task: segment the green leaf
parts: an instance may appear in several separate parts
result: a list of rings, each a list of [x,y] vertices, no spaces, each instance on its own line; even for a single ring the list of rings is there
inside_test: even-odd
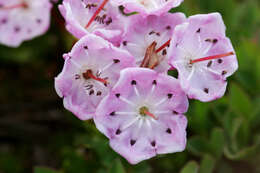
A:
[[[215,161],[216,162],[214,158],[209,155],[205,155],[203,158],[202,163],[201,161],[199,173],[212,173],[214,169],[215,165]]]
[[[126,173],[126,172],[120,160],[121,159],[116,159],[111,168],[109,172],[110,173]]]
[[[223,152],[225,139],[224,138],[224,133],[222,129],[216,128],[212,131],[212,132],[210,140],[210,145],[211,151],[213,154],[217,159],[220,158]]]
[[[195,161],[191,161],[187,163],[184,167],[183,169],[182,167],[181,173],[197,173],[198,171],[199,166],[198,165]]]
[[[229,99],[230,99],[230,107],[231,107],[233,111],[242,116],[246,119],[250,118],[250,115],[252,115],[253,109],[254,108],[252,103],[251,102],[249,97],[237,84],[233,83],[231,83]]]
[[[188,140],[187,149],[195,155],[200,156],[202,155],[210,152],[210,145],[209,145],[207,140],[206,139],[201,137],[202,136],[196,136],[192,137]]]
[[[60,173],[56,171],[45,167],[35,167],[34,169],[34,173]]]

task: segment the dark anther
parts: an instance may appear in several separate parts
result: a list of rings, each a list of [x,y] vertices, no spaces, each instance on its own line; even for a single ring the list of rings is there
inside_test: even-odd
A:
[[[215,44],[219,41],[216,39],[214,39],[212,40],[213,44]]]
[[[136,85],[138,83],[134,80],[132,80],[131,83],[131,85]]]
[[[116,97],[119,98],[120,97],[120,93],[115,94]]]
[[[208,94],[209,93],[209,89],[208,88],[204,88],[204,92]]]
[[[75,75],[75,80],[76,80],[80,79],[80,75],[78,74]]]
[[[162,35],[158,32],[155,34],[158,36]]]
[[[155,33],[155,31],[152,31],[148,34],[151,35]]]
[[[85,48],[87,51],[88,47],[89,46],[84,46],[84,50]]]
[[[106,25],[108,25],[112,23],[112,18],[110,16],[106,22]]]
[[[172,133],[172,132],[170,128],[169,128],[165,131],[170,134]]]
[[[115,115],[115,111],[112,112],[108,115],[113,116]]]
[[[100,92],[99,90],[96,95],[99,96],[103,95],[102,94],[101,90]]]
[[[169,99],[171,99],[173,95],[173,94],[170,93],[167,95]]]
[[[131,139],[130,142],[131,146],[133,146],[136,142],[136,140]]]
[[[116,135],[119,135],[121,132],[121,130],[119,129],[116,130]]]
[[[126,46],[127,46],[127,41],[123,41],[123,45]]]
[[[200,33],[201,29],[200,27],[199,29],[195,32]]]
[[[224,70],[223,72],[222,70],[222,75],[228,74],[226,73],[228,72]]]
[[[93,88],[94,86],[91,84],[89,84],[85,86],[86,90],[89,90]]]
[[[155,85],[157,85],[157,81],[155,80],[153,80],[152,84]]]
[[[119,63],[121,61],[118,59],[113,59],[114,64],[115,63]]]
[[[156,144],[156,142],[154,141],[152,141],[151,144],[154,148]]]
[[[167,53],[166,49],[165,48],[162,52],[162,55],[166,55]]]
[[[92,90],[94,89],[90,90],[89,95],[90,95],[94,94],[94,90]]]
[[[212,61],[209,61],[207,65],[207,67],[210,67],[212,65]]]
[[[204,40],[207,42],[211,42],[213,40],[209,39]]]
[[[218,59],[218,63],[220,64],[224,61],[222,59]]]
[[[173,115],[174,114],[178,115],[179,113],[177,111],[173,111]]]

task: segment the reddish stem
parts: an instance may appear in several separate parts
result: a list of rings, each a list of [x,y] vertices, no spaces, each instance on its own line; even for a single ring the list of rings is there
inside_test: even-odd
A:
[[[0,9],[7,10],[18,8],[26,8],[29,6],[27,4],[23,2],[23,3],[13,5],[0,7]]]
[[[86,75],[88,78],[91,78],[97,81],[101,82],[105,84],[109,84],[108,83],[105,79],[99,78],[92,74],[91,70],[87,70]]]
[[[158,119],[155,115],[146,110],[144,110],[144,113],[149,116],[155,119],[156,121]]]
[[[198,62],[209,60],[217,59],[225,57],[232,55],[234,55],[234,52],[230,52],[228,53],[227,53],[216,55],[205,57],[193,60],[191,60],[190,64],[192,64]]]
[[[170,39],[166,42],[160,47],[156,50],[156,53],[160,52],[162,50],[167,46],[171,44],[170,43],[171,39]]]
[[[95,19],[96,17],[104,7],[108,1],[109,0],[104,0],[100,6],[91,18],[85,27],[87,29]]]

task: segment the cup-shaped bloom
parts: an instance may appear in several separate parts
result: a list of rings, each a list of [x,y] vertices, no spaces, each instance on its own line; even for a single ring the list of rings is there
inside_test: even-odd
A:
[[[181,85],[186,94],[191,98],[197,99],[204,102],[213,100],[222,97],[225,92],[227,83],[226,78],[233,74],[238,69],[238,63],[231,42],[225,35],[225,27],[221,15],[218,13],[211,13],[213,14],[198,15],[192,16],[183,24],[176,27],[170,45],[169,51],[170,61],[169,61],[172,66],[177,69]]]
[[[183,23],[187,20],[183,13],[167,13],[159,16],[154,15],[150,15],[145,17],[138,15],[131,16],[131,21],[127,27],[126,32],[121,42],[120,47],[129,51],[136,59],[138,66],[145,67],[153,69],[158,72],[166,72],[171,67],[168,63],[167,54],[169,44],[166,44],[172,36],[174,28],[178,25]]]
[[[110,139],[110,145],[114,150],[127,159],[130,163],[135,164],[143,160],[151,158],[158,154],[178,152],[183,151],[186,145],[186,133],[187,119],[183,114],[187,111],[188,105],[188,101],[187,97],[180,87],[178,80],[163,73],[158,73],[153,70],[145,68],[128,68],[121,71],[119,80],[109,94],[102,100],[97,109],[94,119],[97,128]]]
[[[44,33],[48,30],[50,21],[50,11],[52,6],[49,0],[0,0],[0,43],[12,47],[18,47],[23,41],[27,40],[31,40],[31,39]]]
[[[154,14],[155,15],[160,15],[166,13],[172,8],[174,8],[180,5],[183,1],[184,0],[113,0],[111,1],[118,5],[122,5],[125,9],[125,11],[126,13],[137,12],[142,15],[150,15]]]
[[[64,55],[65,63],[62,72],[55,79],[55,87],[56,91],[60,97],[63,97],[64,107],[74,113],[78,118],[82,120],[86,120],[91,118],[95,112],[97,106],[102,98],[106,95],[117,80],[118,80],[120,71],[127,67],[131,67],[135,65],[134,59],[128,52],[115,47],[110,43],[100,37],[96,36],[92,34],[88,34],[77,42],[72,49],[70,53]]]
[[[118,7],[112,6],[110,2],[103,1],[97,0],[64,0],[62,5],[59,5],[59,9],[64,18],[66,22],[66,26],[67,30],[77,38],[80,38],[84,36],[89,33],[93,33],[102,37],[111,42],[115,44],[121,37],[121,35],[124,31],[124,23],[127,21],[123,15],[119,11]],[[105,6],[102,8],[102,4]]]

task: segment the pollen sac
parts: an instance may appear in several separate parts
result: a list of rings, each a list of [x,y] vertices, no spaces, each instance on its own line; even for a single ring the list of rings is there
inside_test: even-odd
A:
[[[123,69],[129,67],[133,67],[135,63],[134,59],[128,52],[115,47],[112,44],[98,36],[91,34],[87,34],[89,35],[85,36],[77,42],[69,53],[64,55],[65,63],[62,71],[55,79],[55,87],[56,91],[60,97],[63,97],[64,107],[75,114],[78,118],[82,120],[86,120],[91,118],[95,112],[97,106],[102,98],[106,96],[109,91],[113,86],[119,77],[119,72]],[[114,59],[120,60],[115,64]]]
[[[143,160],[153,157],[158,154],[171,153],[183,151],[186,145],[186,133],[187,119],[183,114],[188,110],[188,101],[187,97],[180,87],[178,80],[163,73],[158,73],[153,70],[145,68],[127,68],[121,71],[119,80],[112,89],[110,93],[102,100],[98,107],[94,117],[94,122],[99,130],[110,139],[110,146],[125,158],[132,164],[136,164]],[[173,112],[178,112],[178,114],[174,114]],[[116,96],[120,93],[120,97]],[[118,129],[120,129],[120,133],[118,133]],[[169,99],[169,94],[172,97]]]
[[[42,0],[38,1],[34,0],[0,0],[0,43],[10,47],[18,47],[23,41],[30,40],[37,36],[44,34],[48,30],[50,22],[50,11],[52,6],[49,0]]]
[[[67,30],[77,38],[81,38],[87,34],[92,33],[100,36],[116,45],[121,38],[121,36],[124,31],[124,25],[127,20],[125,20],[125,16],[121,15],[117,6],[112,6],[110,1],[107,2],[104,7],[97,15],[93,20],[93,22],[88,26],[87,26],[92,17],[99,8],[103,0],[63,0],[62,5],[59,5],[59,9],[66,22],[66,26]]]
[[[165,44],[172,36],[175,26],[183,23],[187,20],[183,13],[167,13],[159,16],[151,15],[145,17],[138,15],[130,16],[131,20],[130,24],[127,28],[126,34],[124,35],[124,39],[122,40],[120,45],[122,49],[125,49],[131,53],[135,57],[137,62],[137,66],[149,68],[153,69],[158,72],[162,72],[166,73],[170,67],[168,63],[168,52],[167,54],[168,45],[164,46],[160,51],[156,51]]]
[[[170,65],[177,69],[179,75],[178,76],[182,88],[191,99],[197,99],[204,102],[212,101],[223,96],[225,92],[227,83],[226,78],[232,75],[237,70],[238,66],[237,59],[231,41],[225,36],[225,27],[221,15],[218,13],[213,13],[209,14],[190,16],[186,22],[178,26],[175,28],[168,52],[170,61]]]
[[[164,13],[166,13],[172,8],[174,8],[180,5],[183,1],[184,0],[134,0],[136,1],[130,0],[112,0],[116,5],[120,5],[123,6],[125,11],[123,12],[128,13],[137,12],[142,15],[144,16],[149,15],[160,15]]]

